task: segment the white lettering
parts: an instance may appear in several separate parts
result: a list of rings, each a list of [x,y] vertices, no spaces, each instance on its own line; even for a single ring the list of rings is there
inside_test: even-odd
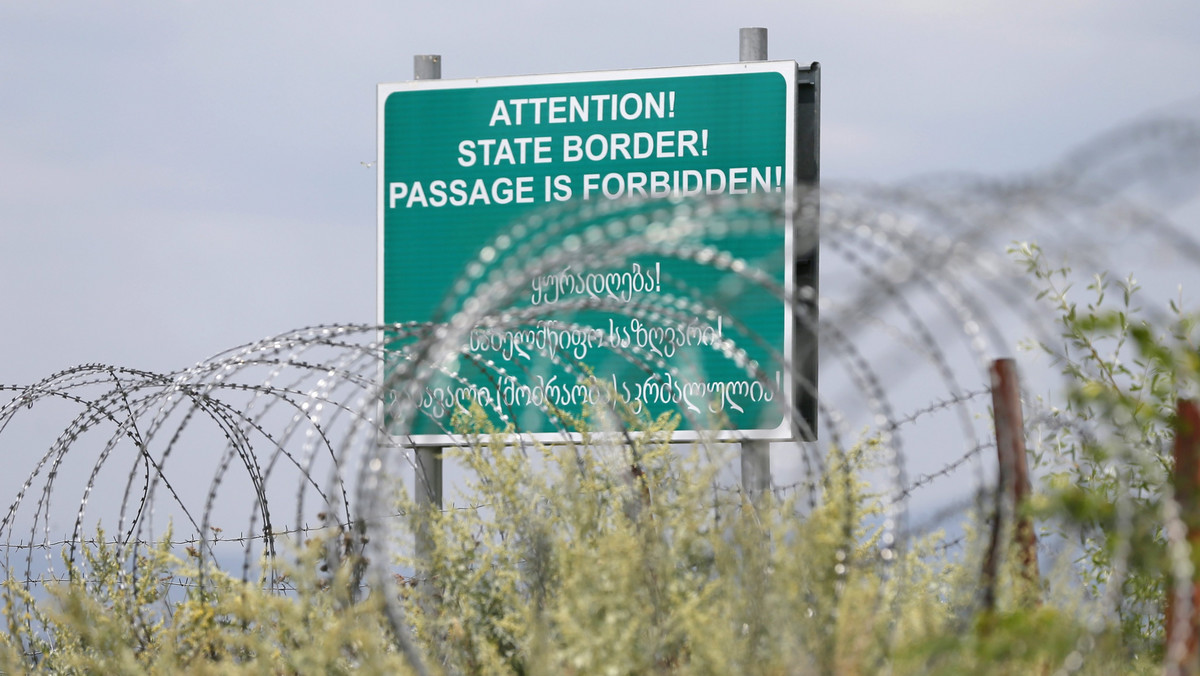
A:
[[[497,122],[501,122],[505,125],[512,125],[504,100],[497,100],[491,118],[489,122],[489,126],[495,126]]]

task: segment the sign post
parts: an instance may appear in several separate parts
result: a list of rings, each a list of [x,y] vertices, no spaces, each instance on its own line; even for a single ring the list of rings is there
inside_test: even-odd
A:
[[[762,440],[746,440],[741,444],[741,479],[743,490],[756,499],[770,489],[772,478],[770,462],[770,442]],[[744,27],[739,30],[739,60],[743,62],[766,61],[768,57],[767,28]]]
[[[443,461],[442,457],[443,447],[436,445],[413,447],[414,469],[414,492],[418,506],[430,511],[439,510],[443,507]],[[441,55],[415,55],[413,67],[414,80],[436,80],[441,78]],[[426,561],[432,550],[428,529],[431,522],[427,519],[422,519],[416,538],[416,556],[419,561]]]

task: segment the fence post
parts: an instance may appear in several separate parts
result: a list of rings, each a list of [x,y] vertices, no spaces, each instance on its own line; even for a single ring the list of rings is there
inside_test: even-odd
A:
[[[1039,574],[1036,535],[1028,517],[1021,513],[1031,493],[1024,437],[1024,428],[1019,383],[1015,361],[1011,359],[996,359],[990,367],[992,400],[998,463],[998,473],[995,517],[991,532],[991,540],[983,565],[985,608],[990,611],[995,607],[995,590],[998,563],[1004,558],[1000,539],[1006,513],[1013,518],[1013,538],[1018,550],[1020,574],[1035,603]]]
[[[1173,451],[1174,468],[1172,478],[1175,499],[1179,506],[1180,517],[1184,524],[1190,554],[1200,545],[1200,409],[1195,401],[1180,399],[1177,403],[1177,418]],[[1193,575],[1188,606],[1177,608],[1173,570],[1167,570],[1167,599],[1165,615],[1166,660],[1167,672],[1183,676],[1192,676],[1200,672],[1197,658],[1200,641],[1200,586]],[[1176,627],[1179,621],[1184,622],[1184,628]]]

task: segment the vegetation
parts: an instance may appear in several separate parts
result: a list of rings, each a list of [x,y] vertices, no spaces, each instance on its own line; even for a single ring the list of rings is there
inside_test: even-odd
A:
[[[1200,378],[1194,320],[1173,304],[1173,320],[1161,330],[1142,318],[1133,281],[1094,280],[1090,304],[1069,301],[1065,270],[1048,267],[1037,247],[1022,244],[1016,252],[1060,311],[1063,345],[1043,345],[1073,382],[1066,404],[1038,423],[1046,431],[1030,453],[1044,481],[1028,509],[1049,539],[1072,543],[1083,556],[1072,564],[1044,572],[1032,586],[1012,567],[997,575],[995,608],[980,604],[980,556],[989,526],[986,514],[969,519],[963,547],[951,550],[940,533],[893,547],[888,501],[864,479],[880,462],[881,439],[868,436],[850,449],[831,449],[814,487],[786,500],[718,488],[723,458],[681,454],[667,445],[674,418],[641,419],[619,403],[574,422],[584,441],[525,452],[505,446],[480,411],[460,410],[456,423],[474,447],[456,454],[475,476],[464,499],[477,508],[436,514],[403,503],[423,555],[396,559],[399,585],[389,590],[363,587],[361,558],[348,553],[333,571],[322,568],[336,530],[300,545],[286,571],[286,593],[263,580],[243,582],[171,549],[169,532],[162,543],[128,561],[99,533],[68,578],[39,599],[13,579],[4,586],[6,629],[0,643],[0,669],[5,673],[352,673],[580,674],[874,674],[887,666],[892,674],[1148,674],[1162,671],[1164,584],[1169,560],[1163,528],[1176,398],[1194,393]],[[383,607],[386,593],[396,593],[422,662],[417,667],[398,649]],[[640,436],[601,434],[613,416]]]
[[[1104,274],[1096,275],[1087,286],[1088,300],[1081,304],[1069,300],[1070,270],[1049,265],[1038,247],[1024,243],[1013,251],[1043,288],[1042,293],[1058,311],[1062,344],[1036,346],[1054,358],[1071,384],[1064,407],[1052,409],[1044,443],[1030,455],[1043,472],[1046,486],[1036,503],[1038,516],[1064,527],[1058,531],[1077,542],[1084,555],[1080,572],[1091,596],[1099,596],[1118,576],[1115,608],[1123,636],[1137,654],[1162,656],[1164,583],[1170,566],[1164,531],[1172,465],[1171,449],[1177,425],[1176,410],[1180,398],[1196,398],[1200,384],[1200,346],[1197,316],[1184,313],[1182,299],[1169,301],[1165,316],[1151,322],[1140,304],[1140,287],[1132,276],[1114,283]]]

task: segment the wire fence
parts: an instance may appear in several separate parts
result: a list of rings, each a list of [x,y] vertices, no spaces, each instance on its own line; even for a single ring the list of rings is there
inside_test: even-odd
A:
[[[1166,175],[1178,200],[1180,184],[1200,185],[1200,125],[1168,119],[1136,125],[1079,151],[1053,170],[1012,181],[938,179],[896,186],[798,187],[792,203],[768,196],[576,205],[512,227],[466,265],[435,322],[312,326],[244,345],[170,374],[96,363],[68,368],[32,384],[0,385],[0,457],[6,465],[0,488],[9,499],[0,519],[0,549],[6,575],[27,587],[68,581],[54,558],[77,564],[83,550],[107,545],[131,557],[160,543],[252,580],[282,554],[281,542],[299,543],[332,533],[364,535],[352,547],[372,563],[366,579],[384,587],[422,579],[415,570],[396,567],[397,556],[415,557],[421,542],[395,501],[421,488],[413,451],[429,433],[448,434],[439,445],[487,453],[486,437],[473,435],[468,408],[535,464],[539,448],[615,447],[606,469],[619,478],[643,470],[629,452],[660,413],[670,413],[692,434],[680,449],[728,464],[734,450],[753,441],[725,423],[751,406],[787,429],[770,450],[775,497],[815,505],[828,486],[837,459],[858,447],[867,459],[860,470],[882,503],[881,557],[952,523],[936,551],[965,556],[973,541],[960,531],[967,513],[995,502],[997,476],[989,365],[1026,338],[1045,347],[1045,356],[1025,355],[1026,429],[1044,429],[1048,440],[1093,434],[1102,421],[1073,418],[1032,392],[1053,392],[1077,374],[1080,363],[1043,280],[1002,251],[1013,240],[1039,239],[1046,258],[1070,253],[1082,273],[1114,268],[1102,232],[1142,230],[1150,250],[1168,246],[1185,273],[1200,269],[1200,247],[1187,232],[1114,188],[1127,182],[1153,186]],[[645,260],[669,262],[718,278],[719,297],[705,297],[679,277],[663,276],[660,290],[621,297],[587,288],[557,304],[531,305],[530,289],[567,269],[605,274]],[[789,288],[786,266],[745,259],[749,244],[785,243],[820,260],[821,280]],[[750,292],[773,299],[774,311],[791,322],[781,333],[810,336],[812,344],[785,351],[779,336],[757,336],[737,313]],[[713,504],[757,499],[729,468],[712,481]],[[450,495],[444,512],[487,513],[494,505]],[[603,326],[635,327],[632,339],[605,338]],[[448,465],[452,483],[471,481],[462,462]],[[202,577],[165,582],[187,590],[206,583]],[[794,230],[783,237],[780,223],[797,213]],[[1043,471],[1070,459],[1046,457]],[[1148,306],[1150,321],[1167,314]],[[113,533],[98,540],[96,523]]]

